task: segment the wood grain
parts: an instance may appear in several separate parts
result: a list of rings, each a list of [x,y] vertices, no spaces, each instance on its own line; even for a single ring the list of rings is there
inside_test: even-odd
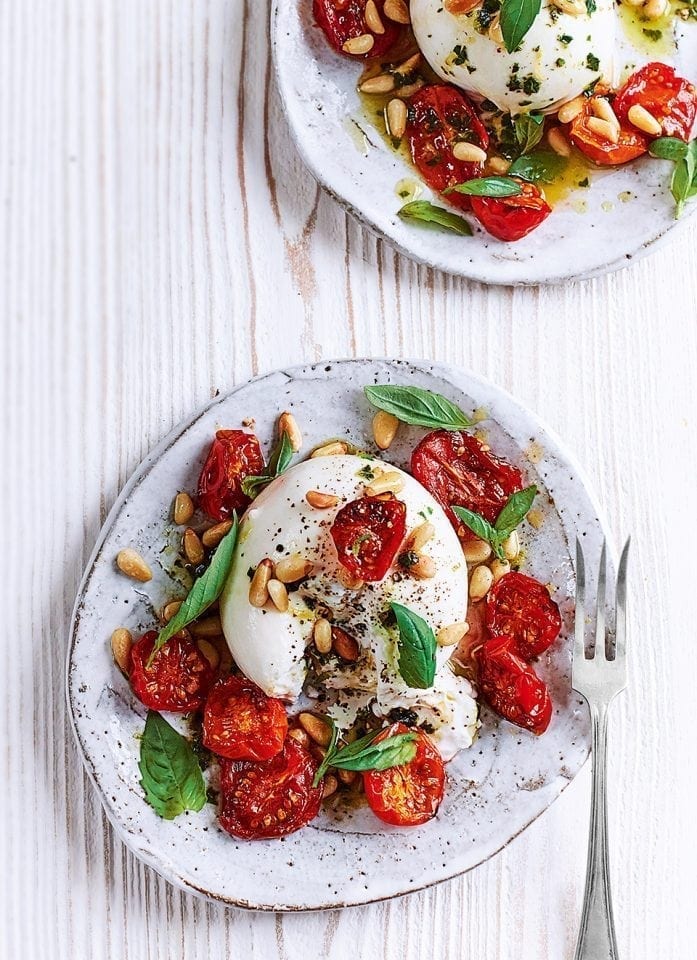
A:
[[[697,461],[693,375],[697,365],[697,222],[656,255],[615,275],[580,284],[534,289],[487,288],[416,266],[367,233],[316,187],[293,149],[273,84],[268,55],[267,4],[249,1],[7,0],[0,4],[0,125],[2,388],[4,542],[2,574],[9,619],[1,643],[4,690],[0,712],[4,785],[0,795],[0,958],[213,960],[231,956],[286,960],[314,955],[330,958],[552,960],[572,957],[583,883],[589,780],[586,770],[546,815],[497,858],[464,877],[408,898],[365,908],[302,916],[255,915],[207,904],[169,887],[115,840],[74,750],[64,703],[64,661],[71,608],[81,572],[106,513],[133,468],[158,439],[187,412],[254,373],[305,360],[351,355],[431,357],[468,366],[506,387],[548,421],[577,453],[596,487],[618,538],[633,531],[632,683],[612,717],[612,861],[620,955],[638,960],[688,956],[697,941],[697,913],[690,907],[697,847],[693,813],[697,755],[691,722],[694,607],[689,558],[697,533],[693,504]]]

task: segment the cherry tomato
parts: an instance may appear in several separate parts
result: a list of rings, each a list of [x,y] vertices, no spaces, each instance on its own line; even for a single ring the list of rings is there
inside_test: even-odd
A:
[[[200,708],[203,704],[214,679],[214,670],[186,630],[181,632],[167,641],[156,654],[151,665],[147,666],[157,635],[156,631],[149,631],[134,644],[131,651],[130,681],[133,691],[143,704],[154,711],[187,712]]]
[[[531,666],[511,651],[509,637],[490,638],[477,653],[479,672],[478,682],[480,693],[489,706],[504,718],[538,735],[546,730],[551,720],[552,704],[546,685],[537,675]]]
[[[288,726],[285,708],[280,700],[268,697],[255,683],[243,677],[229,676],[218,681],[211,691],[206,702],[203,721],[203,744],[217,754],[229,759],[266,760],[278,754],[283,747]]]
[[[686,141],[689,139],[697,112],[697,92],[691,83],[675,75],[674,68],[662,63],[652,62],[633,73],[618,93],[613,105],[616,114],[622,123],[629,124],[628,117],[629,108],[636,104],[643,106],[662,126],[663,135],[677,137]]]
[[[613,166],[624,164],[646,153],[650,142],[647,136],[628,123],[621,123],[618,143],[613,143],[598,134],[589,127],[588,122],[594,116],[592,102],[594,98],[589,98],[583,109],[571,123],[568,135],[571,142],[586,156],[596,164]]]
[[[471,207],[474,214],[488,233],[500,240],[508,242],[519,240],[537,228],[553,212],[535,184],[519,181],[522,190],[521,194],[504,198],[478,197],[471,197]]]
[[[492,636],[508,637],[510,649],[523,660],[529,660],[545,651],[556,639],[561,629],[562,622],[558,607],[543,584],[532,578],[516,572],[512,572],[502,577],[489,592],[486,603],[486,625]]]
[[[199,478],[198,493],[199,504],[210,518],[220,521],[229,519],[235,511],[241,512],[251,500],[242,492],[241,483],[246,477],[261,474],[265,467],[263,455],[258,440],[254,435],[241,430],[218,430],[211,446]]]
[[[309,752],[292,738],[287,738],[281,752],[269,759],[261,761],[221,759],[221,807],[219,815],[220,824],[232,836],[249,840],[276,838],[295,832],[314,818],[318,813],[322,797],[322,786],[311,786],[319,764]]]
[[[489,141],[488,133],[480,121],[473,106],[466,96],[451,86],[440,84],[425,86],[412,96],[409,105],[406,132],[413,162],[429,186],[434,190],[441,193],[447,188],[480,176],[483,169],[483,163],[457,160],[453,152],[455,144],[462,141],[470,142],[486,151]],[[457,192],[447,195],[448,202],[463,209],[470,209],[470,198]]]
[[[414,826],[427,822],[435,815],[443,797],[445,781],[445,769],[440,753],[426,734],[421,731],[412,729],[401,723],[396,723],[383,730],[375,739],[375,743],[398,734],[411,732],[416,733],[416,755],[410,762],[381,771],[370,770],[363,773],[363,782],[368,803],[377,817],[387,823],[400,826]]]
[[[350,502],[340,509],[331,528],[331,534],[340,562],[353,576],[366,581],[379,581],[383,579],[393,562],[406,534],[406,505],[391,495],[366,496]]]
[[[355,59],[363,59],[384,57],[404,37],[405,27],[388,18],[384,12],[385,0],[374,0],[378,15],[383,27],[383,33],[377,33],[366,23],[365,12],[367,0],[313,0],[314,19],[324,32],[330,44],[337,52],[350,56]],[[374,43],[366,53],[350,54],[343,46],[347,41],[366,35],[372,37]]]
[[[463,540],[470,541],[477,538],[453,513],[451,506],[459,505],[478,513],[493,523],[511,494],[522,489],[522,474],[517,468],[487,451],[476,437],[463,432],[437,430],[424,437],[412,453],[411,470],[416,479],[432,494],[445,510],[451,522]]]

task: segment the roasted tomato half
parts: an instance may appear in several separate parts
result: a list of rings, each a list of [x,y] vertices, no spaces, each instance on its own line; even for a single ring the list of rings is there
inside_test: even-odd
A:
[[[559,609],[544,585],[532,578],[516,572],[512,572],[502,577],[489,592],[486,603],[486,625],[492,636],[507,637],[510,642],[510,649],[523,660],[529,660],[547,650],[558,636],[562,625]]]
[[[147,666],[157,635],[156,631],[149,631],[134,644],[131,651],[130,681],[133,691],[143,704],[152,710],[178,712],[186,712],[200,708],[203,704],[216,675],[209,662],[188,633],[183,631],[168,640],[156,654],[151,665]]]
[[[480,197],[470,197],[472,211],[486,231],[498,239],[507,242],[519,240],[537,228],[551,213],[552,209],[542,195],[538,187],[530,183],[519,181],[522,191],[519,195],[502,198]]]
[[[430,820],[436,813],[443,797],[445,782],[445,773],[443,761],[436,747],[424,732],[411,730],[404,724],[396,723],[382,731],[374,741],[378,742],[396,734],[416,732],[416,756],[407,763],[380,771],[372,770],[363,773],[364,788],[369,805],[378,818],[390,824],[401,826],[415,826]]]
[[[331,528],[331,534],[340,562],[353,576],[366,581],[379,581],[384,578],[405,538],[406,530],[406,505],[391,495],[366,496],[350,502],[340,509]]]
[[[330,44],[337,52],[359,59],[369,59],[383,57],[399,45],[405,35],[405,25],[397,22],[386,15],[384,10],[385,0],[373,0],[374,6],[366,19],[367,0],[313,0],[313,9],[315,20],[324,32]],[[351,44],[360,38],[356,47]]]
[[[476,655],[478,663],[478,684],[481,695],[493,710],[506,719],[538,735],[543,733],[549,725],[552,714],[552,704],[546,685],[537,675],[531,666],[515,654],[510,648],[510,640],[506,637],[493,637],[486,642]]]
[[[268,697],[255,683],[243,677],[230,676],[218,681],[211,691],[206,702],[203,723],[203,744],[218,755],[231,759],[243,759],[264,760],[271,758],[281,751],[286,737],[288,726],[284,705],[280,700]]]
[[[511,494],[522,489],[522,474],[517,468],[491,454],[476,437],[463,432],[439,430],[425,436],[412,453],[411,470],[416,479],[431,492],[445,510],[451,522],[464,541],[476,539],[451,510],[453,505],[462,506],[480,514],[493,523]]]
[[[198,499],[201,507],[210,518],[221,521],[231,518],[233,511],[243,511],[251,500],[242,491],[242,481],[249,476],[262,474],[265,465],[258,439],[252,434],[239,430],[218,430],[200,474],[198,488]]]
[[[689,140],[697,112],[697,92],[694,86],[686,80],[676,76],[674,68],[662,63],[654,62],[648,64],[632,74],[616,96],[613,105],[616,114],[622,123],[629,125],[628,114],[631,107],[637,104],[643,107],[661,124],[663,135],[677,137],[686,141]]]
[[[292,738],[287,738],[281,752],[270,759],[262,761],[221,759],[221,802],[219,820],[222,827],[234,837],[250,840],[276,838],[295,832],[313,819],[318,813],[322,796],[322,786],[311,786],[319,764],[309,752]]]
[[[633,160],[647,152],[650,138],[627,122],[621,122],[617,144],[594,131],[591,122],[595,115],[593,108],[593,102],[596,98],[590,97],[583,109],[571,123],[568,133],[569,139],[585,156],[598,165],[620,165]]]
[[[454,152],[455,145],[461,142],[471,143],[486,151],[489,143],[488,133],[479,119],[473,106],[466,96],[451,86],[438,84],[424,87],[410,98],[406,132],[413,162],[429,186],[440,194],[447,188],[480,176],[483,169],[483,163],[458,160]],[[470,197],[452,192],[447,198],[450,203],[463,209],[470,209]]]

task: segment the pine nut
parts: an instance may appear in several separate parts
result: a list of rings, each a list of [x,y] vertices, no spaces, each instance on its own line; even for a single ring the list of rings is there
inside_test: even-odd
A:
[[[500,175],[505,175],[508,171],[511,165],[509,161],[502,157],[493,156],[489,160],[489,165],[493,173]]]
[[[434,577],[436,573],[436,565],[433,559],[425,554],[420,554],[416,562],[409,567],[409,573],[419,579],[429,579]]]
[[[376,445],[382,450],[388,449],[392,443],[396,435],[399,424],[398,418],[385,411],[379,410],[373,418],[372,425],[373,435]],[[391,104],[396,104],[399,108],[399,112],[404,111],[404,119],[406,124],[406,118],[407,108],[403,101],[396,99],[388,103],[388,111]],[[390,123],[390,128],[392,131],[392,126]]]
[[[331,441],[316,448],[309,456],[313,458],[324,456],[345,455],[348,451],[347,445],[341,441]]]
[[[340,782],[347,786],[353,784],[358,776],[358,772],[350,770],[343,769],[339,769],[337,772],[337,776]]]
[[[304,730],[315,743],[323,747],[327,747],[331,740],[331,727],[326,721],[308,712],[303,712],[298,715],[298,721]]]
[[[486,595],[493,584],[493,575],[488,566],[480,565],[473,570],[470,580],[469,591],[470,598],[474,601],[481,600]]]
[[[423,87],[425,86],[425,81],[420,78],[411,84],[403,86],[399,88],[399,96],[405,99],[407,99]]]
[[[222,540],[232,528],[232,521],[222,521],[203,532],[201,539],[205,548],[216,548]]]
[[[487,158],[486,152],[481,148],[474,144],[466,142],[458,142],[453,147],[453,154],[456,159],[465,162],[480,163],[484,163]]]
[[[374,0],[367,0],[364,10],[364,17],[366,24],[373,33],[380,35],[384,34],[385,28],[380,16]]]
[[[215,646],[206,639],[197,639],[197,645],[201,653],[206,659],[213,670],[217,669],[220,663],[220,656]]]
[[[352,55],[363,55],[368,53],[374,45],[374,38],[372,34],[361,34],[363,35],[348,39],[342,46],[343,51]]]
[[[329,774],[323,778],[323,785],[322,800],[326,799],[333,795],[338,790],[338,782],[336,776]]]
[[[313,636],[314,644],[318,652],[322,654],[327,654],[331,651],[332,645],[332,631],[330,622],[324,618],[320,618],[314,623],[313,632]]]
[[[162,609],[161,619],[166,623],[170,621],[178,611],[184,601],[177,600],[168,602]]]
[[[610,124],[619,127],[619,121],[609,101],[601,97],[596,97],[591,100],[591,108],[594,115],[599,118],[604,120]]]
[[[269,596],[268,591],[268,585],[273,573],[273,564],[270,559],[264,558],[257,567],[251,581],[249,589],[249,603],[256,607],[261,608],[266,604]]]
[[[662,132],[662,127],[656,118],[640,104],[633,104],[628,111],[628,119],[638,129],[652,136],[660,136]]]
[[[423,548],[435,535],[435,526],[429,522],[424,522],[415,528],[409,539],[409,545],[412,550],[418,554]]]
[[[587,13],[587,9],[584,0],[552,0],[553,5],[565,13],[572,16],[578,16]]]
[[[394,68],[393,72],[401,76],[405,76],[413,72],[419,65],[421,61],[421,54],[417,52],[399,65]]]
[[[223,633],[221,621],[218,615],[208,616],[190,624],[188,628],[195,638],[206,638],[219,636]]]
[[[359,88],[361,92],[368,94],[378,94],[391,92],[395,86],[394,76],[384,73],[367,79],[360,83]]]
[[[463,546],[464,556],[468,563],[480,563],[487,560],[491,554],[491,547],[486,541],[478,539],[477,540],[465,542]]]
[[[668,0],[648,0],[644,6],[644,13],[649,20],[653,20],[660,19],[665,13],[668,7]]]
[[[496,13],[489,26],[488,35],[489,39],[501,47],[504,43],[504,39],[500,22],[500,14]]]
[[[342,659],[348,662],[354,662],[359,659],[360,652],[360,648],[356,639],[348,634],[339,627],[333,626],[331,630],[332,636],[332,646],[337,655]]]
[[[318,491],[311,490],[306,493],[306,500],[309,505],[317,509],[327,509],[336,506],[339,502],[339,497],[334,495],[329,494]]]
[[[502,577],[511,572],[511,564],[506,560],[502,561],[498,559],[495,559],[490,566],[494,584],[498,582]]]
[[[299,728],[295,728],[289,731],[288,736],[293,739],[307,749],[310,745],[310,741],[308,736],[304,730]]]
[[[437,633],[436,638],[439,645],[444,647],[456,645],[469,631],[469,624],[465,621],[461,621],[442,628]]]
[[[190,521],[194,513],[194,504],[190,495],[185,492],[178,492],[175,498],[173,510],[173,518],[176,525],[185,525]]]
[[[360,590],[364,585],[364,581],[354,575],[344,567],[340,565],[336,575],[339,582],[345,589],[354,590]]]
[[[565,124],[574,120],[583,110],[587,101],[585,97],[578,96],[562,105],[559,110],[557,115],[559,122]]]
[[[365,491],[367,496],[377,496],[384,493],[397,493],[403,489],[404,485],[404,480],[401,474],[396,471],[385,471],[379,475],[367,486]]]
[[[119,569],[127,576],[141,582],[146,582],[152,579],[152,571],[140,554],[131,548],[126,548],[118,552],[116,559],[116,563]]]
[[[289,599],[287,590],[284,584],[279,579],[270,579],[267,586],[268,593],[274,606],[281,612],[287,612],[289,605]]]
[[[283,584],[294,583],[307,577],[311,574],[314,568],[314,564],[299,554],[294,554],[276,563],[275,578]]]
[[[131,657],[131,650],[133,643],[133,639],[129,630],[125,628],[117,628],[112,632],[111,641],[112,654],[117,665],[124,674],[128,675],[130,669]]]
[[[285,434],[288,438],[294,454],[303,446],[303,436],[298,425],[298,422],[289,410],[285,410],[278,419],[278,433],[279,439]]]
[[[387,133],[396,140],[401,140],[405,133],[408,115],[407,107],[403,100],[397,97],[390,100],[386,106],[384,116]]]
[[[588,119],[587,124],[589,129],[603,139],[613,143],[618,143],[619,139],[619,126],[613,124],[603,119],[593,116]]]
[[[550,147],[557,155],[568,158],[571,154],[571,147],[564,134],[560,128],[553,128],[548,132],[547,139]]]
[[[516,559],[520,551],[520,545],[517,531],[514,530],[504,542],[503,547],[504,554],[507,560],[511,561]]]
[[[383,11],[385,16],[394,22],[402,24],[410,24],[410,19],[409,10],[404,0],[385,0]]]
[[[195,531],[190,527],[185,530],[183,538],[183,549],[185,557],[190,564],[197,566],[204,561],[205,554],[204,549],[200,539]]]

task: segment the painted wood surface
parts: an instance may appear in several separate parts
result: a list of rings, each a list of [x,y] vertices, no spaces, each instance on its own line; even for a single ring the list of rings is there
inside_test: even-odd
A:
[[[4,696],[0,705],[3,781],[0,791],[0,958],[217,960],[224,957],[419,960],[564,960],[572,957],[582,895],[589,789],[587,769],[543,817],[496,858],[465,877],[399,901],[318,915],[272,916],[225,909],[177,892],[136,861],[113,836],[73,746],[64,703],[64,661],[70,612],[82,570],[110,504],[139,460],[175,423],[207,399],[258,372],[323,357],[369,355],[428,357],[468,366],[504,386],[546,419],[578,456],[593,479],[617,537],[634,533],[631,686],[613,713],[610,775],[612,863],[620,955],[638,960],[689,956],[697,940],[697,915],[691,905],[697,847],[694,815],[697,757],[691,719],[694,590],[689,560],[697,532],[694,504],[697,449],[692,381],[697,364],[697,222],[652,257],[610,277],[553,289],[486,288],[416,266],[357,226],[307,175],[293,149],[275,93],[268,54],[267,3],[238,0],[4,0],[0,5],[0,315],[2,319],[3,542],[2,577],[8,619],[0,643]]]

